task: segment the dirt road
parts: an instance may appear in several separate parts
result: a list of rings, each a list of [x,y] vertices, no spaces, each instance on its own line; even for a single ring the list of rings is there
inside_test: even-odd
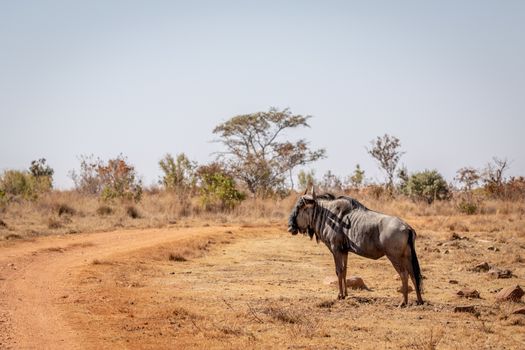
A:
[[[84,348],[82,340],[67,312],[69,304],[73,303],[78,292],[77,279],[82,268],[91,265],[96,258],[100,261],[112,257],[126,255],[141,249],[158,246],[168,243],[173,244],[190,237],[202,237],[224,232],[225,228],[208,227],[203,228],[131,230],[41,238],[30,242],[20,242],[13,246],[0,247],[0,348],[27,349],[69,349]]]
[[[334,275],[332,258],[326,248],[303,237],[290,237],[281,226],[204,226],[197,227],[175,227],[159,229],[131,230],[41,238],[31,242],[18,242],[0,247],[0,348],[13,349],[131,349],[308,348],[324,349],[373,348],[412,349],[435,348],[520,348],[524,343],[525,316],[511,314],[518,304],[495,304],[492,290],[510,283],[523,283],[523,279],[489,280],[483,275],[466,270],[472,256],[497,261],[498,253],[487,250],[487,243],[470,240],[468,244],[448,246],[447,254],[434,251],[440,235],[422,234],[417,244],[425,277],[426,305],[404,309],[397,308],[401,295],[396,291],[400,283],[387,260],[374,261],[352,256],[349,260],[349,273],[363,277],[370,290],[351,291],[351,296],[343,301],[335,301],[337,293],[334,287],[323,283],[324,279]],[[478,289],[483,299],[460,300],[455,292],[465,286]],[[454,305],[474,305],[476,313],[453,313]],[[516,251],[514,243],[499,243],[501,251]],[[521,277],[525,269],[521,263],[510,267]]]

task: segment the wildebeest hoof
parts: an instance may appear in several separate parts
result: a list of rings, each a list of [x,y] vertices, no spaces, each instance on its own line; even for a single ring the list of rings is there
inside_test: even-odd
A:
[[[401,302],[398,306],[398,308],[403,308],[407,307],[407,304],[405,302]]]
[[[416,301],[416,305],[424,305],[424,301],[422,300],[420,301]]]
[[[338,300],[342,300],[346,298],[345,297],[344,295],[338,295]]]

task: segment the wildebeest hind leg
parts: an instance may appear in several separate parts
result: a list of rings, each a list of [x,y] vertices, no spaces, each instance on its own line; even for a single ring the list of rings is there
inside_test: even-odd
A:
[[[424,302],[422,298],[420,287],[417,283],[415,278],[415,274],[411,265],[409,267],[409,273],[411,280],[414,285],[417,297],[417,303],[418,305],[422,305]]]
[[[400,261],[399,262],[397,258],[395,258],[388,256],[388,258],[400,276],[402,282],[402,286],[403,300],[399,307],[403,307],[407,306],[408,302],[408,272]]]

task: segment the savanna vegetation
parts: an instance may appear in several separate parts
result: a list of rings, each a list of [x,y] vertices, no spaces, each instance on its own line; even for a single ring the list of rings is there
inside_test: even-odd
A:
[[[365,170],[357,163],[348,176],[342,178],[329,171],[318,177],[310,164],[326,156],[325,149],[312,149],[305,139],[293,140],[284,138],[286,131],[308,127],[310,116],[296,115],[287,109],[281,110],[272,108],[268,111],[236,116],[219,125],[213,130],[219,145],[216,159],[208,164],[200,164],[190,159],[182,152],[174,156],[168,152],[159,162],[160,177],[157,185],[144,186],[134,165],[122,153],[107,161],[91,155],[78,156],[79,166],[68,173],[74,184],[74,189],[63,191],[53,189],[54,171],[44,158],[33,161],[26,170],[5,170],[0,176],[0,237],[8,239],[58,233],[70,233],[105,230],[123,227],[157,227],[195,220],[239,222],[283,222],[297,193],[313,183],[322,191],[351,195],[373,208],[402,216],[409,214],[441,216],[487,214],[512,211],[522,213],[525,196],[525,177],[506,177],[511,162],[503,158],[494,158],[482,169],[467,167],[459,169],[453,183],[448,183],[437,169],[411,171],[398,165],[403,153],[400,139],[386,134],[371,141],[367,151],[385,174],[384,183],[374,183],[367,179]]]

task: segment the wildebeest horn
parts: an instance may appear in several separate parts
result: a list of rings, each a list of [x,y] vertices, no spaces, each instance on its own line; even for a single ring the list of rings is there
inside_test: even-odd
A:
[[[303,194],[303,196],[307,194],[308,190],[308,185],[307,185]]]
[[[315,186],[312,184],[312,197],[315,202],[316,199]]]

